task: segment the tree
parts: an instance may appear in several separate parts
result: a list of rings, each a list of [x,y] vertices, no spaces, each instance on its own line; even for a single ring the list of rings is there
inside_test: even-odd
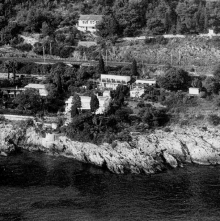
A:
[[[43,36],[45,37],[49,35],[50,35],[50,28],[48,24],[46,23],[48,22],[44,22],[42,23],[42,27],[41,31]]]
[[[99,108],[99,101],[96,95],[94,94],[92,94],[90,104],[91,112],[95,113]]]
[[[16,74],[18,66],[18,62],[15,60],[12,61],[12,66],[13,78],[13,82],[15,85]]]
[[[220,87],[220,83],[218,81],[217,82],[215,78],[211,77],[207,77],[204,82],[204,86],[209,94],[215,93],[213,94],[218,94]]]
[[[165,75],[158,78],[158,83],[160,87],[165,89],[173,91],[182,90],[186,90],[188,86],[190,81],[190,77],[187,72],[182,69],[180,69],[172,67],[166,71]]]
[[[77,108],[81,108],[82,104],[81,103],[81,99],[79,95],[75,93],[75,95],[73,97],[73,103]]]
[[[27,89],[16,97],[14,103],[18,105],[17,108],[19,109],[30,110],[34,113],[38,113],[37,112],[42,110],[42,100],[38,90],[32,89]]]
[[[63,91],[63,80],[62,80],[65,70],[66,65],[63,63],[58,63],[51,69],[50,74],[48,77],[49,78],[48,81],[52,81],[50,82],[56,84],[58,94],[61,95],[62,95]]]
[[[139,75],[138,72],[137,63],[135,59],[133,59],[132,66],[132,76],[138,76]]]
[[[77,115],[79,115],[79,112],[76,104],[73,104],[71,108],[71,116],[72,118],[76,116]]]
[[[215,69],[213,73],[215,79],[220,82],[220,63]]]
[[[7,69],[8,75],[8,81],[10,77],[10,72],[12,68],[11,61],[7,60],[4,62],[4,68]]]
[[[118,36],[120,34],[120,30],[119,25],[117,21],[113,15],[114,14],[108,14],[104,16],[101,22],[96,25],[97,32],[98,36],[103,37],[101,38],[106,38],[110,39],[115,36]]]
[[[103,58],[101,54],[100,55],[98,66],[98,73],[101,74],[105,73],[105,66]]]
[[[62,94],[63,90],[62,86],[61,77],[59,72],[57,72],[56,75],[56,81],[58,93]]]
[[[193,87],[200,88],[201,90],[202,86],[202,81],[199,79],[197,78],[193,80],[191,84],[192,86]]]

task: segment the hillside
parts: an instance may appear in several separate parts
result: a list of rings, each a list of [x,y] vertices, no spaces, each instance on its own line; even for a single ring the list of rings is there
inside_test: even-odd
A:
[[[119,44],[116,43],[118,39],[124,36],[134,36],[138,35],[155,36],[166,33],[183,34],[190,36],[207,32],[208,28],[213,28],[217,33],[220,29],[219,23],[220,15],[220,2],[166,0],[147,1],[143,0],[115,0],[111,1],[107,0],[103,1],[93,0],[81,1],[77,0],[27,1],[8,1],[4,0],[0,5],[0,32],[1,36],[0,45],[10,45],[12,54],[15,47],[14,53],[19,56],[41,56],[44,54],[56,56],[64,58],[73,57],[79,59],[85,57],[92,60],[97,59],[101,48],[106,56],[106,47],[108,50],[108,60],[129,61],[135,58],[140,62],[149,64],[164,65],[168,64],[190,68],[197,66],[212,66],[217,64],[220,56],[218,39],[209,39],[194,37],[188,37],[184,39],[174,39],[167,42],[159,42],[155,44],[151,42],[139,43],[132,42]],[[89,40],[84,34],[74,27],[78,20],[79,14],[104,14],[103,21],[97,25],[98,47],[86,48],[77,48],[78,40]],[[206,74],[209,70],[203,68],[198,72]],[[31,36],[38,36],[36,40],[31,38]],[[6,53],[1,51],[3,56]],[[110,41],[110,45],[105,43]]]

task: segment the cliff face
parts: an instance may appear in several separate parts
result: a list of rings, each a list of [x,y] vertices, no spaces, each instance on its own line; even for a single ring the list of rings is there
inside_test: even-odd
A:
[[[188,128],[181,128],[177,127],[172,129],[172,132],[166,132],[162,130],[157,130],[149,135],[141,135],[133,138],[133,142],[129,143],[115,142],[114,148],[112,145],[106,143],[99,146],[94,144],[75,142],[63,136],[59,137],[56,141],[52,142],[49,146],[45,144],[45,139],[32,127],[22,131],[20,128],[14,128],[13,126],[7,125],[7,127],[0,127],[0,146],[2,151],[7,151],[13,146],[22,146],[22,148],[32,151],[39,150],[73,158],[82,162],[86,162],[95,165],[109,169],[111,172],[120,174],[127,173],[146,173],[146,174],[158,172],[170,167],[175,168],[182,165],[182,163],[192,163],[205,165],[220,164],[220,134],[217,130],[210,128],[198,128],[194,127]]]

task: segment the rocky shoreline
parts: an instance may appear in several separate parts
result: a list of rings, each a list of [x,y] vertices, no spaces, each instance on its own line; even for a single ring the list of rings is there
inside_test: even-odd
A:
[[[71,140],[64,136],[59,136],[54,142],[50,143],[49,147],[45,145],[45,137],[33,126],[26,128],[26,129],[17,127],[9,123],[9,124],[0,124],[0,145],[1,155],[16,150],[20,151],[19,147],[29,151],[42,151],[49,154],[59,155],[72,158],[79,161],[89,163],[99,167],[106,168],[110,171],[117,174],[132,173],[136,174],[143,173],[147,174],[156,173],[171,168],[181,167],[185,163],[191,163],[203,165],[216,165],[220,164],[220,132],[214,128],[206,128],[188,127],[182,128],[177,126],[167,130],[157,130],[147,135],[140,135],[133,137],[133,141],[129,143],[123,142],[115,141],[113,145],[105,143],[101,145],[97,145],[89,143],[83,143]]]

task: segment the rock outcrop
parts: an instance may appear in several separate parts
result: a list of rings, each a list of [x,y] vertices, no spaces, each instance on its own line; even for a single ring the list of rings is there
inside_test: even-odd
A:
[[[140,135],[133,137],[132,143],[130,143],[116,141],[114,145],[105,143],[101,145],[97,145],[89,143],[83,143],[71,140],[64,136],[59,136],[55,141],[51,142],[49,146],[45,144],[45,139],[34,127],[30,127],[26,130],[19,129],[9,124],[4,126],[0,125],[0,146],[1,150],[6,152],[11,150],[12,146],[21,146],[25,149],[31,151],[40,150],[46,152],[73,158],[79,161],[89,163],[101,167],[106,168],[112,172],[117,174],[130,173],[143,173],[148,174],[158,172],[168,168],[175,168],[182,165],[184,163],[192,163],[204,165],[215,165],[220,164],[220,134],[216,129],[210,128],[198,128],[194,127],[188,128],[179,128],[181,127],[172,128],[172,132],[166,132],[163,130],[157,130],[147,135]]]

